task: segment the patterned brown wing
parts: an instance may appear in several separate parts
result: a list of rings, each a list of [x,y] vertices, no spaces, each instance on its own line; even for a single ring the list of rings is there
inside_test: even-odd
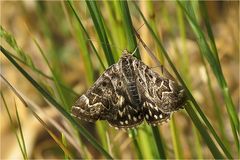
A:
[[[143,112],[145,119],[149,124],[153,124],[154,125],[168,120],[170,117],[171,112],[175,111],[182,108],[185,103],[186,99],[183,88],[173,81],[160,75],[153,71],[147,66],[142,62],[137,59],[133,59],[133,65],[135,70],[138,74],[138,78],[136,80],[140,93],[141,97],[142,95]]]
[[[146,80],[149,81],[148,86],[148,92],[154,103],[155,102],[156,103],[161,111],[165,113],[169,113],[182,109],[186,102],[186,96],[183,88],[174,81],[170,79],[164,78],[166,77],[161,77],[155,72],[148,68],[147,68],[145,73],[146,77]]]
[[[118,110],[116,115],[112,119],[108,119],[108,122],[113,126],[119,128],[132,128],[140,124],[141,124],[144,119],[144,117],[142,111],[140,110],[135,109],[132,105],[131,107],[130,104],[124,103],[123,105],[118,107]]]
[[[138,60],[135,60],[134,65],[136,69],[135,68],[136,72],[138,69],[138,82],[142,89],[141,94],[142,96],[143,94],[143,101],[149,101],[157,105],[161,111],[165,113],[169,113],[177,110],[183,108],[184,105],[186,101],[186,96],[183,88],[174,81],[163,76],[161,76],[157,73],[152,70],[142,62]]]
[[[148,124],[155,125],[159,124],[163,122],[165,122],[170,119],[170,113],[163,113],[155,103],[148,101],[147,101],[143,103],[143,112],[145,116],[145,120],[146,120]]]
[[[114,115],[116,111],[116,108],[114,108],[115,104],[117,104],[119,100],[115,92],[111,79],[108,75],[112,73],[114,69],[115,65],[112,65],[103,73],[88,91],[77,100],[74,106],[72,106],[72,115],[76,117],[83,120],[93,122],[99,119],[105,120],[107,119],[111,119]]]

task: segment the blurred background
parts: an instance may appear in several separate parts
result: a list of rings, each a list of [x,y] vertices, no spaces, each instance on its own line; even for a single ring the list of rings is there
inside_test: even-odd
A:
[[[77,21],[66,2],[62,1],[17,1],[13,2],[1,1],[1,26],[9,35],[4,37],[1,29],[1,45],[22,61],[17,61],[26,71],[58,101],[62,103],[68,112],[75,100],[88,89],[104,70],[89,44],[91,40],[96,48],[105,66],[107,66],[107,62],[101,47],[101,43],[94,28],[94,24],[84,1],[75,1],[74,5],[81,20],[89,35],[89,39],[83,36]],[[176,2],[156,1],[139,1],[138,5],[145,16],[154,27],[160,37],[166,50],[194,96],[216,131],[231,152],[233,157],[237,159],[237,151],[235,143],[222,94],[215,78],[208,65],[205,67],[195,38],[185,17]],[[23,157],[14,130],[20,135],[18,121],[20,121],[27,152],[28,158],[64,158],[65,154],[43,124],[39,122],[30,110],[15,95],[1,78],[1,93],[5,100],[11,116],[12,122],[9,117],[2,96],[0,112],[1,159],[18,159]],[[19,92],[24,99],[34,107],[36,113],[46,124],[54,135],[64,142],[66,141],[65,147],[70,150],[73,157],[104,158],[100,155],[85,138],[74,138],[77,134],[64,117],[50,104],[40,94],[8,60],[1,53],[1,75]],[[225,77],[235,106],[239,109],[239,2],[212,1],[206,3],[207,10],[214,36],[223,72]],[[114,156],[120,158],[137,158],[131,139],[126,131],[117,131],[110,127],[104,122],[98,122],[97,125],[81,122]],[[200,138],[189,117],[183,110],[173,114],[177,126],[182,150],[182,158],[213,158],[204,141]],[[116,62],[121,55],[121,51],[126,48],[127,42],[121,32],[122,23],[121,19],[115,10],[117,4],[113,2],[96,2],[102,14],[110,41],[110,45]],[[143,22],[133,6],[129,3],[129,8],[132,18],[133,25],[138,31],[141,37],[148,46],[158,57],[167,69],[172,72],[153,40]],[[166,123],[158,127],[165,142],[168,158],[175,158],[170,123]],[[139,46],[142,60],[151,67],[157,67],[143,48]],[[6,37],[10,39],[14,38],[19,48],[13,47],[6,42]],[[206,33],[206,29],[202,22],[202,18],[199,12],[195,15],[202,26],[202,30]],[[206,72],[207,67],[211,84],[211,89],[214,94],[214,99],[209,90],[208,76]],[[61,128],[65,128],[70,135],[70,140],[64,136],[65,132],[61,132]],[[154,158],[154,154],[150,155],[144,152],[144,158]],[[45,55],[52,69],[48,66],[41,52]],[[140,148],[144,145],[143,140],[139,140]],[[59,86],[64,86],[60,95]],[[199,11],[197,3],[192,4]],[[217,110],[212,106],[218,105]],[[22,52],[15,52],[21,48]],[[15,107],[19,116],[18,120]],[[59,83],[57,87],[55,81]],[[102,123],[103,127],[98,123]]]

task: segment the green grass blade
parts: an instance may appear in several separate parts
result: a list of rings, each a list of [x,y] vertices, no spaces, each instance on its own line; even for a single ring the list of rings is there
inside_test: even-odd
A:
[[[167,53],[162,44],[155,33],[153,31],[145,18],[140,10],[136,4],[134,5],[139,13],[143,19],[146,25],[150,31],[152,35],[161,49],[162,52],[166,58],[171,67],[178,79],[181,83],[185,89],[186,93],[191,101],[192,101],[195,107],[203,120],[221,147],[224,151],[224,152],[228,158],[230,158],[232,157],[229,153],[227,149],[222,142],[216,133],[214,129],[204,114],[200,108],[198,104],[195,100],[191,93],[188,89],[186,85],[177,71],[175,67],[171,61],[170,58]],[[215,151],[215,149],[218,150],[216,147],[216,146],[210,151]],[[210,134],[203,134],[208,136],[207,139],[212,138],[208,135]],[[198,128],[198,129],[200,132],[202,128]],[[212,145],[208,145],[208,147],[212,147]],[[200,127],[203,125],[197,125]],[[217,153],[221,153],[218,151],[217,151]],[[213,155],[216,155],[214,152]],[[198,117],[194,117],[197,118],[198,120]],[[190,114],[189,111],[188,114]]]
[[[104,150],[108,150],[107,142],[106,133],[105,134],[106,129],[106,125],[103,124],[105,123],[96,123],[97,132],[101,140],[103,147],[104,148],[106,149]],[[72,12],[73,10],[74,15],[78,22],[80,26],[84,33],[85,33],[86,37],[89,37],[87,32],[84,27],[79,17],[76,12],[76,11],[73,6],[70,2],[71,1],[68,1],[69,7],[70,5]],[[99,57],[95,48],[89,38],[88,39],[88,40],[92,46],[92,47],[95,51],[95,52],[98,57],[100,61],[101,64],[102,62],[102,61],[100,57]],[[84,54],[88,54],[87,48],[85,45],[85,51],[86,53]],[[82,44],[84,40],[84,38],[82,35],[81,38]],[[94,71],[92,70],[93,71],[89,71],[94,74]],[[94,83],[93,82],[93,81],[89,83],[90,84]],[[91,62],[90,56],[89,59]],[[104,65],[103,68],[105,69]]]
[[[217,59],[219,64],[220,63],[218,55],[217,47],[216,46],[214,37],[211,27],[209,20],[208,14],[205,4],[205,2],[201,1],[199,1],[199,5],[201,16],[202,16],[204,21],[206,25],[207,32],[210,39],[211,48],[216,57],[216,61]]]
[[[197,159],[203,159],[203,151],[202,146],[200,142],[200,136],[198,131],[197,133],[197,129],[194,125],[193,128],[193,133],[194,139],[197,141],[194,141],[195,150],[197,157]]]
[[[127,48],[130,50],[128,51],[132,51],[136,48],[137,44],[134,32],[131,18],[128,6],[128,2],[126,1],[119,1],[119,5],[121,9],[122,18],[123,22],[123,27],[125,32],[125,36],[127,40]],[[135,54],[136,57],[140,59],[140,55],[138,49],[137,50]]]
[[[27,64],[33,68],[35,68],[35,66],[33,64],[31,59],[28,55],[24,53],[22,49],[18,47],[17,43],[14,37],[6,31],[4,29],[1,25],[0,27],[0,37],[3,38],[4,38],[4,39],[14,50],[18,55],[20,58],[21,59]]]
[[[55,73],[51,67],[50,66],[49,62],[47,61],[47,63],[54,76],[55,77],[51,77],[45,74],[36,68],[32,60],[18,45],[15,39],[12,35],[7,32],[1,27],[0,34],[1,32],[1,36],[17,53],[18,51],[20,56],[18,57],[14,55],[10,54],[11,56],[19,61],[30,68],[34,71],[45,77],[54,81],[59,92],[58,92],[62,101],[62,102],[66,102],[64,103],[65,105],[63,106],[69,106],[71,105],[66,103],[68,102],[63,98],[63,92],[67,92],[71,91],[73,94],[74,92],[65,86],[58,80],[57,81],[57,76],[53,73]],[[34,38],[33,36],[32,38],[33,40],[36,45],[40,51],[40,52],[43,56],[46,61],[47,59],[45,55],[43,55],[43,52],[41,48],[37,42]]]
[[[112,158],[108,153],[107,151],[102,148],[102,147],[96,140],[81,124],[77,123],[77,122],[69,113],[65,111],[63,107],[50,96],[48,92],[47,92],[31,77],[16,61],[7,53],[10,53],[1,46],[0,47],[1,51],[10,62],[19,70],[22,74],[37,90],[60,112],[61,112],[64,117],[68,119],[73,126],[77,128],[80,133],[90,142],[93,146],[107,158],[112,159]]]
[[[188,19],[192,29],[195,34],[196,35],[200,50],[203,55],[207,60],[210,65],[213,72],[215,76],[222,91],[224,98],[226,106],[229,116],[233,133],[237,147],[238,147],[239,141],[237,134],[239,126],[239,121],[238,117],[237,112],[232,101],[227,84],[222,71],[219,61],[215,55],[211,50],[207,42],[203,32],[201,30],[199,25],[198,25],[194,15],[195,15],[191,5],[188,3],[177,2],[183,10]]]
[[[25,158],[28,159],[27,156],[28,158],[27,151],[24,138],[23,134],[22,127],[20,119],[17,108],[16,103],[14,100],[15,106],[15,111],[17,119],[17,121],[19,128],[20,135],[23,148],[24,154],[25,154]]]
[[[65,156],[70,158],[73,159],[72,153],[71,152],[67,147],[65,143],[66,143],[66,139],[65,139],[61,141],[58,137],[42,119],[32,110],[31,109],[33,116],[34,114],[34,116],[41,124],[48,133],[53,139],[62,150],[63,151]],[[64,135],[63,132],[62,135]]]
[[[223,159],[223,156],[222,155],[215,144],[211,138],[203,125],[197,115],[193,109],[190,105],[187,105],[185,108],[188,113],[189,116],[191,117],[192,121],[196,127],[203,138],[205,143],[207,144],[209,149],[210,149],[211,152],[214,157],[214,158],[219,159]]]
[[[25,65],[25,66],[29,68],[33,71],[37,73],[39,75],[40,75],[45,78],[49,80],[53,80],[52,81],[54,80],[53,77],[50,76],[44,73],[40,70],[36,68],[31,66],[25,62],[21,59],[14,55],[10,53],[9,54],[11,57]],[[60,83],[59,83],[62,88],[67,92],[73,96],[75,97],[79,95],[75,92],[75,91],[70,88],[65,86],[64,84]]]
[[[133,129],[132,128],[129,132],[129,137],[131,137],[136,150],[138,157],[138,159],[143,159],[143,156],[138,142],[136,137],[137,137],[136,133],[137,135],[137,130]]]
[[[67,141],[63,133],[61,133],[62,141],[63,146],[66,148],[67,148]],[[69,154],[64,151],[64,159],[66,160],[70,158]]]
[[[218,126],[220,131],[221,137],[227,148],[230,148],[227,146],[228,144],[226,136],[224,129],[225,127],[224,128],[223,118],[221,112],[220,106],[218,105],[217,100],[214,93],[211,81],[207,68],[207,66],[204,59],[203,60],[203,56],[202,58],[201,56],[202,60],[205,70],[207,79],[208,87],[211,97],[212,102],[213,100],[213,104],[215,115],[215,116],[218,122]]]
[[[44,128],[55,141],[64,152],[67,155],[71,158],[72,158],[71,152],[65,147],[57,137],[51,130],[48,126],[36,113],[33,108],[34,107],[30,105],[32,104],[27,103],[25,100],[15,88],[1,75],[1,77],[3,80],[7,85],[19,99],[24,105],[26,107],[31,111],[33,115],[41,124]]]
[[[35,44],[39,50],[42,56],[51,72],[53,76],[53,80],[54,82],[60,98],[64,108],[68,110],[69,110],[69,106],[71,106],[70,103],[69,104],[65,98],[63,91],[63,89],[60,84],[59,82],[60,82],[57,75],[56,74],[56,73],[50,64],[42,49],[39,44],[33,36],[32,38]]]
[[[31,69],[39,75],[43,76],[43,77],[53,81],[53,77],[50,76],[44,73],[40,70],[35,67],[30,66],[29,64],[20,58],[10,53],[9,54],[11,57],[25,65],[27,67]],[[60,84],[61,86],[65,91],[74,96],[77,96],[78,94],[76,92],[62,84],[61,82]]]
[[[170,124],[171,130],[173,143],[175,155],[176,160],[177,159],[183,159],[183,152],[180,139],[179,136],[178,127],[177,129],[176,122],[174,116],[172,116],[171,121],[171,126]]]
[[[155,127],[151,126],[152,131],[155,141],[154,141],[156,145],[157,151],[158,151],[157,154],[158,154],[156,158],[165,159],[167,158],[166,155],[164,147],[162,141],[160,133],[158,127]]]
[[[148,126],[144,125],[144,128],[138,130],[138,137],[139,145],[141,149],[142,154],[145,160],[146,159],[154,159],[155,157],[154,153],[152,151],[153,145],[151,145],[155,142],[154,141],[152,137],[153,136],[150,126]]]
[[[104,70],[107,68],[105,67],[103,62],[98,53],[91,40],[90,41],[90,37],[88,33],[84,27],[81,21],[81,20],[78,15],[74,7],[70,1],[68,0],[67,2],[73,13],[79,24],[81,28],[84,32],[87,39],[88,41],[89,39],[90,45],[92,48],[100,63]]]
[[[4,106],[7,112],[11,127],[16,137],[21,151],[23,158],[24,159],[28,159],[27,157],[27,153],[25,153],[25,151],[24,147],[23,147],[19,137],[18,136],[16,128],[13,126],[15,126],[13,121],[12,118],[11,114],[10,113],[5,99],[2,92],[1,91],[1,96],[3,100]],[[2,78],[2,75],[1,76]]]
[[[96,124],[96,129],[100,139],[102,145],[105,149],[109,151],[110,149],[108,145],[106,134],[107,130],[107,126],[106,123],[105,123],[101,121],[97,121]]]
[[[67,5],[66,7],[65,2],[62,1],[61,4],[62,7],[70,28],[72,36],[75,38],[79,46],[80,52],[82,56],[83,60],[83,63],[85,67],[86,71],[87,75],[86,73],[87,84],[89,85],[93,83],[94,79],[94,75],[93,66],[92,62],[91,57],[88,50],[88,40],[86,40],[86,36],[83,29],[79,23],[77,17],[76,19],[76,14],[73,12],[69,12],[74,16],[70,16],[70,15],[67,10]]]
[[[199,1],[199,4],[200,12],[202,16],[205,23],[208,35],[209,39],[210,37],[210,42],[211,48],[216,58],[216,59],[220,65],[220,61],[218,56],[218,52],[215,41],[214,37],[209,20],[208,13],[206,7],[205,2],[203,2]],[[225,134],[223,130],[223,125],[222,118],[219,113],[220,113],[219,108],[219,107],[216,102],[216,97],[215,99],[214,94],[212,94],[213,98],[212,96],[214,103],[215,109],[218,116],[217,117],[219,124],[220,129],[223,139],[224,137],[225,142],[227,141],[226,138]],[[210,92],[213,93],[212,89],[210,87]],[[211,87],[211,83],[209,80],[209,84]],[[237,136],[234,132],[235,136],[236,137],[238,137]],[[238,142],[237,142],[238,144],[240,143]],[[225,93],[228,94],[230,93]],[[231,101],[230,99],[229,101]],[[234,138],[236,139],[238,138]]]
[[[118,50],[120,50],[120,52],[119,53],[121,53],[123,49],[125,49],[127,45],[127,40],[125,37],[124,29],[122,25],[118,25],[121,24],[122,24],[123,18],[121,13],[121,9],[118,1],[103,1],[103,2],[106,7],[106,13],[104,10],[105,14],[108,12],[108,26],[112,26],[110,27],[115,29],[108,29],[108,36],[110,36],[112,41],[113,46],[112,44],[113,53],[118,53]],[[119,59],[119,56],[120,54],[115,54],[113,55],[115,59]]]
[[[98,2],[94,1],[89,1],[87,0],[86,2],[91,16],[96,30],[99,38],[102,43],[101,42],[108,64],[109,65],[111,65],[115,62],[110,46],[105,44],[109,44],[109,41],[106,33],[103,19],[101,13],[98,8],[96,3]]]

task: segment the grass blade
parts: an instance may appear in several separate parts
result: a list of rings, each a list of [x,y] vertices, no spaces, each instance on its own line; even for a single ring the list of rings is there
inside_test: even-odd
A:
[[[105,30],[104,22],[100,11],[99,10],[96,3],[98,2],[94,1],[89,1],[87,0],[86,2],[90,13],[96,30],[98,34],[98,36],[101,42],[104,42],[102,43],[101,43],[106,57],[107,59],[108,65],[112,65],[114,63],[114,59],[110,46],[105,44],[109,44],[109,41],[106,33]]]
[[[236,132],[239,132],[238,127],[239,129],[239,120],[237,114],[237,112],[232,101],[226,81],[223,74],[219,60],[217,56],[216,57],[217,53],[214,54],[211,50],[209,46],[203,33],[198,25],[194,15],[195,15],[191,5],[188,3],[185,4],[181,2],[177,2],[183,10],[188,19],[195,34],[196,35],[200,50],[203,55],[207,60],[210,65],[213,72],[215,76],[222,91],[224,98],[226,106],[229,116],[233,133],[235,138],[235,142],[236,142],[238,147],[239,142],[238,137]]]
[[[5,109],[6,109],[10,123],[13,131],[16,137],[21,151],[23,158],[24,159],[28,159],[26,149],[22,143],[23,141],[21,143],[19,136],[18,136],[16,128],[13,126],[15,126],[13,121],[12,118],[11,114],[10,113],[5,99],[2,92],[1,91],[1,96],[3,100]]]
[[[198,112],[203,120],[206,124],[209,129],[212,133],[214,137],[217,141],[221,147],[228,158],[230,158],[232,157],[229,153],[224,145],[218,136],[210,123],[204,114],[195,100],[191,93],[188,89],[186,85],[177,71],[175,67],[171,61],[170,58],[167,53],[162,44],[155,33],[153,31],[145,18],[140,10],[136,4],[134,5],[139,13],[143,19],[146,25],[150,31],[152,35],[161,49],[162,52],[166,58],[171,67],[178,79],[181,83],[185,89],[186,92],[189,98],[193,103]],[[221,156],[220,152],[215,145],[210,145],[210,143],[207,143],[210,150],[214,152],[215,150],[216,152],[211,154],[218,157],[222,157],[222,154]],[[206,132],[202,132],[202,128],[198,128],[198,129],[202,136],[206,136],[206,139],[211,139],[210,135]],[[198,117],[193,117],[196,119],[198,119],[198,122],[201,122]],[[189,115],[192,113],[188,112],[191,110],[187,110],[187,111]],[[198,125],[198,127],[202,127],[202,125]],[[192,119],[192,114],[191,117]],[[196,115],[195,113],[194,115]],[[218,155],[220,156],[217,156]]]
[[[190,105],[187,105],[185,108],[188,113],[189,116],[191,117],[192,121],[196,127],[206,143],[211,152],[214,157],[214,158],[219,159],[223,159],[223,156],[222,155],[215,144],[211,138],[203,125],[197,115],[193,109]]]
[[[15,111],[17,119],[17,121],[19,128],[20,135],[21,139],[24,152],[26,160],[27,158],[28,160],[27,156],[28,158],[27,153],[25,142],[23,134],[22,127],[20,119],[17,108],[16,103],[14,100],[15,107]]]
[[[152,132],[154,136],[155,141],[157,150],[158,152],[156,153],[160,154],[155,158],[159,157],[161,159],[167,159],[165,152],[165,150],[162,142],[160,133],[158,127],[155,127],[151,126]]]
[[[78,22],[81,28],[84,32],[86,37],[89,41],[90,42],[90,46],[91,46],[99,61],[104,70],[107,68],[105,67],[103,62],[102,61],[102,60],[99,55],[91,40],[90,41],[90,37],[88,33],[84,27],[78,15],[71,2],[68,0],[67,2],[69,6],[74,14],[74,15]]]
[[[210,39],[211,48],[216,57],[216,61],[217,59],[219,64],[220,63],[218,55],[217,47],[216,46],[213,33],[211,27],[209,20],[208,14],[205,4],[205,2],[200,2],[199,0],[199,4],[201,16],[202,16],[205,23],[208,35]]]
[[[195,150],[197,157],[197,159],[203,159],[203,152],[202,149],[203,151],[200,141],[200,136],[198,131],[197,133],[197,129],[194,125],[193,127],[193,131],[194,139],[197,141],[194,141]]]
[[[124,30],[125,32],[125,36],[127,40],[127,48],[131,51],[132,51],[136,48],[137,44],[136,39],[134,35],[134,32],[131,18],[128,6],[128,2],[126,1],[119,1],[119,5],[120,5],[123,23]],[[137,48],[136,54],[135,52],[136,57],[140,59],[140,55],[138,50]]]
[[[199,0],[199,5],[201,16],[202,16],[205,23],[208,35],[209,39],[210,37],[210,42],[211,48],[216,57],[216,59],[220,65],[220,60],[219,60],[217,48],[216,46],[214,37],[209,20],[208,13],[208,12],[206,8],[205,2],[200,2]],[[222,118],[220,115],[220,107],[217,103],[215,96],[213,93],[213,91],[210,79],[208,78],[208,81],[210,92],[211,93],[214,105],[215,106],[216,116],[218,120],[219,127],[223,138],[226,145],[227,139],[226,141],[226,136],[223,130],[224,126]],[[206,71],[208,77],[208,71]],[[204,60],[204,65],[206,65]]]
[[[91,143],[93,144],[93,146],[107,158],[112,159],[112,157],[108,154],[109,153],[102,148],[102,147],[90,133],[72,117],[69,113],[65,111],[63,107],[50,96],[48,92],[47,92],[31,77],[16,61],[7,53],[10,53],[1,46],[0,47],[1,51],[12,64],[19,70],[22,74],[37,90],[60,112],[61,112],[64,117],[68,119],[73,126],[77,128],[80,133]]]
[[[172,116],[171,121],[171,126],[170,124],[171,130],[173,143],[175,155],[176,160],[177,159],[183,159],[183,154],[181,153],[183,153],[180,140],[179,138],[179,134],[178,129],[176,125],[176,122],[174,116]]]
[[[136,135],[137,133],[136,134],[137,130],[133,129],[132,128],[129,132],[129,137],[131,137],[136,150],[137,151],[138,159],[143,159],[143,156],[138,142],[136,137],[138,136]]]
[[[51,72],[53,76],[53,80],[55,84],[56,88],[58,92],[57,92],[62,102],[63,106],[66,110],[70,110],[69,109],[68,105],[69,107],[70,105],[65,98],[64,94],[63,93],[63,89],[60,84],[59,82],[60,82],[57,75],[56,74],[56,73],[50,64],[47,58],[44,53],[44,52],[35,38],[32,35],[32,38],[35,44],[39,50],[42,56]]]
[[[86,40],[86,36],[83,29],[79,23],[78,18],[77,20],[75,12],[69,12],[73,14],[73,18],[71,17],[67,10],[67,5],[66,7],[65,2],[61,1],[61,5],[62,7],[70,28],[72,36],[75,38],[79,46],[80,52],[82,56],[84,65],[86,70],[85,72],[87,81],[88,86],[89,85],[93,83],[94,79],[93,65],[92,62],[91,57],[88,50],[88,40]]]
[[[55,121],[48,116],[46,112],[43,112],[43,110],[41,110],[41,107],[37,107],[37,105],[32,103],[28,98],[27,100],[27,96],[25,96],[21,93],[6,80],[4,76],[0,75],[3,81],[12,91],[20,100],[24,105],[26,107],[30,110],[35,117],[42,125],[54,140],[56,140],[56,143],[61,145],[59,145],[65,153],[69,155],[69,157],[73,157],[71,156],[71,152],[63,145],[62,145],[60,140],[54,134],[48,126],[38,115],[40,113],[42,113],[42,115],[46,115],[45,120],[46,120],[52,125],[67,138],[70,143],[77,149],[79,149],[79,146],[74,143],[75,142],[74,140],[68,132],[69,132],[69,130],[67,131],[61,127],[58,123],[56,119]],[[82,151],[81,154],[82,155],[83,155]],[[38,114],[35,113],[38,112]]]

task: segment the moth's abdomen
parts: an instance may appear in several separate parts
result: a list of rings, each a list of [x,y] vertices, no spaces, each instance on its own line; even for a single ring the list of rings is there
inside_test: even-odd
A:
[[[130,96],[130,101],[135,105],[139,105],[141,103],[137,87],[135,82],[130,82],[132,83],[127,84],[127,88]]]

